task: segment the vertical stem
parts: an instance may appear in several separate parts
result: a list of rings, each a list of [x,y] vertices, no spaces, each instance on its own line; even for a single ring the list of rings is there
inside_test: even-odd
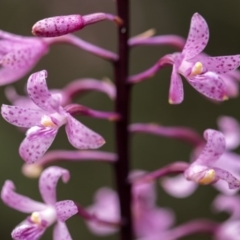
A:
[[[117,94],[115,110],[121,115],[121,119],[116,122],[116,145],[118,157],[118,160],[115,165],[115,173],[118,193],[119,195],[121,212],[121,216],[124,222],[123,226],[121,227],[120,234],[120,240],[133,240],[131,213],[131,187],[127,180],[129,173],[129,135],[128,130],[130,101],[129,103],[130,95],[130,87],[127,83],[129,60],[128,34],[129,32],[129,0],[117,0],[117,13],[119,17],[123,20],[124,24],[118,28],[118,48],[119,60],[114,64],[115,81],[117,90]]]

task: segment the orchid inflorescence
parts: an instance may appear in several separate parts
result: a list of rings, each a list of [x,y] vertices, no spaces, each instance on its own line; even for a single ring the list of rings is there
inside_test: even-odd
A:
[[[240,73],[237,69],[240,65],[240,55],[220,56],[212,57],[203,52],[209,40],[209,29],[206,21],[198,12],[192,16],[189,33],[187,39],[174,35],[153,36],[154,31],[152,30],[128,39],[128,0],[117,0],[119,16],[105,13],[96,13],[85,15],[69,15],[46,18],[34,24],[32,32],[36,37],[23,37],[0,30],[0,85],[7,85],[27,75],[40,59],[49,52],[51,46],[60,43],[66,43],[89,52],[113,63],[115,75],[115,85],[111,81],[88,78],[74,80],[62,89],[49,89],[47,82],[47,70],[31,73],[26,86],[27,96],[20,96],[13,87],[9,86],[5,89],[6,96],[12,105],[3,104],[1,108],[2,117],[8,122],[25,132],[25,137],[19,147],[19,155],[25,162],[22,169],[23,174],[29,177],[39,177],[39,190],[44,203],[38,202],[15,192],[15,184],[10,180],[6,180],[1,190],[1,199],[8,206],[29,215],[26,219],[13,229],[11,235],[14,240],[39,240],[49,226],[54,225],[53,240],[72,240],[65,221],[74,215],[82,217],[90,231],[99,236],[105,236],[120,231],[121,240],[173,240],[195,233],[207,233],[217,240],[240,240],[240,198],[237,194],[240,187],[240,156],[232,152],[240,143],[240,123],[232,117],[223,116],[218,119],[219,130],[206,129],[202,136],[194,130],[183,126],[166,126],[153,123],[130,123],[128,114],[130,87],[144,80],[150,79],[154,74],[165,66],[172,65],[172,71],[170,79],[169,104],[180,104],[184,98],[182,75],[190,85],[207,98],[219,102],[238,95],[238,84]],[[56,164],[60,161],[107,161],[114,166],[118,191],[103,187],[96,192],[93,203],[85,208],[74,200],[57,201],[56,193],[58,180],[62,179],[64,183],[68,182],[70,175],[69,171],[61,167],[48,165]],[[192,146],[190,161],[176,161],[151,172],[137,170],[129,171],[129,134],[150,134],[184,141]],[[220,193],[213,202],[213,211],[226,211],[231,215],[225,222],[219,223],[206,219],[197,219],[175,226],[175,216],[173,210],[157,206],[156,183],[158,179],[161,187],[168,193],[177,198],[184,198],[192,194],[199,185],[213,185]],[[71,34],[91,24],[95,24],[104,20],[112,21],[118,27],[119,47],[118,54],[87,42]],[[143,72],[128,76],[128,54],[131,47],[142,45],[171,45],[180,51],[162,56],[153,66]],[[116,126],[116,153],[95,150],[105,144],[104,138],[74,118],[74,115],[81,115],[113,121]],[[97,111],[74,102],[74,98],[83,92],[95,90],[104,93],[117,104],[114,112]],[[64,126],[69,143],[77,150],[48,150],[62,126]]]

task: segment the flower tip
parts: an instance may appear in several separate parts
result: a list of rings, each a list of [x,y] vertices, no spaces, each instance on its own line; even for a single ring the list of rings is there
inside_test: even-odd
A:
[[[155,35],[156,33],[156,29],[152,28],[136,36],[134,36],[134,38],[138,38],[145,39],[149,38]]]
[[[108,118],[109,121],[114,122],[119,120],[120,118],[121,117],[117,114],[115,114],[111,116]]]
[[[224,93],[223,100],[224,101],[229,100],[229,97],[225,94]]]
[[[178,102],[180,101],[176,101],[171,98],[168,99],[169,104],[174,105],[179,104],[183,101]]]
[[[124,22],[123,21],[120,17],[116,16],[115,16],[113,20],[118,26],[122,26]]]
[[[41,174],[43,170],[43,167],[41,165],[37,164],[24,164],[22,168],[22,172],[26,177],[31,178],[38,178]]]

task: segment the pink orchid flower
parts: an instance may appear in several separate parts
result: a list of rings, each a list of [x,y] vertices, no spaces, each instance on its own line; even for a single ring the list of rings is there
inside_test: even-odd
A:
[[[53,234],[53,240],[70,240],[72,239],[65,223],[64,222],[69,218],[74,215],[78,212],[77,207],[72,200],[68,200],[57,202],[56,199],[56,192],[57,182],[61,177],[64,182],[68,181],[70,176],[68,171],[62,168],[58,167],[50,167],[44,170],[39,180],[39,190],[41,194],[42,198],[45,203],[41,203],[19,194],[14,191],[15,187],[12,181],[7,180],[4,185],[1,192],[1,197],[4,203],[10,207],[22,212],[32,214],[28,217],[15,228],[12,233],[12,238],[15,240],[38,240],[43,234],[48,227],[55,223],[56,223]]]
[[[174,215],[169,209],[161,208],[156,207],[156,200],[155,185],[152,183],[147,183],[145,184],[137,184],[133,186],[132,193],[132,208],[133,220],[135,235],[138,237],[162,236],[164,232],[172,226],[174,221]],[[120,217],[119,200],[116,192],[108,188],[100,188],[95,195],[95,200],[92,206],[88,207],[88,211],[93,214],[104,220],[111,222],[119,222],[121,221]],[[106,235],[111,234],[117,231],[119,229],[109,226],[105,226],[92,221],[88,221],[87,225],[91,231],[98,235]],[[135,171],[131,177],[137,175],[144,173],[140,171]]]
[[[199,13],[195,13],[192,18],[189,33],[184,47],[181,53],[177,53],[163,57],[171,64],[173,64],[169,94],[169,102],[175,104],[181,103],[183,100],[183,86],[180,74],[185,77],[190,84],[198,91],[207,97],[220,101],[226,99],[227,95],[227,88],[220,74],[225,74],[236,69],[240,64],[240,55],[209,57],[202,53],[208,42],[209,38],[209,31],[208,26],[204,18]]]
[[[0,67],[1,65],[0,74],[0,85],[4,85],[9,84],[21,78],[27,74],[44,55],[48,52],[49,48],[48,44],[42,39],[35,37],[28,37],[20,36],[0,30]]]
[[[230,217],[224,222],[218,228],[215,234],[215,240],[238,240],[240,235],[240,197],[236,195],[237,196],[230,196],[220,195],[215,198],[215,199],[212,205],[214,210],[218,212],[223,211],[224,211],[230,214]]]
[[[57,94],[51,94],[48,89],[46,82],[47,72],[44,70],[33,74],[28,78],[27,91],[31,100],[41,109],[33,109],[15,106],[2,105],[2,115],[5,120],[14,125],[20,127],[29,128],[26,133],[26,137],[20,145],[19,152],[22,158],[29,163],[33,163],[43,156],[54,140],[59,129],[62,125],[66,125],[65,128],[69,142],[75,147],[79,149],[93,149],[101,147],[105,142],[103,138],[99,135],[82,124],[65,111],[61,105],[61,95]]]

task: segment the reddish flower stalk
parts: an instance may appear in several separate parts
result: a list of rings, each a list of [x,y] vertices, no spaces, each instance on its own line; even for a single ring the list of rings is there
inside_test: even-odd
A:
[[[80,204],[76,203],[75,203],[77,207],[78,211],[78,213],[76,213],[84,219],[84,220],[89,221],[94,221],[100,223],[98,224],[107,225],[112,227],[116,227],[116,228],[122,225],[122,223],[120,222],[112,222],[108,221],[98,218],[98,216],[94,214],[89,213],[86,209],[83,208]]]
[[[115,172],[118,195],[119,195],[121,213],[121,217],[125,223],[121,226],[120,233],[120,240],[133,240],[133,233],[131,211],[131,186],[127,179],[129,175],[129,167],[130,163],[129,156],[129,135],[128,131],[129,119],[130,97],[130,85],[127,83],[129,63],[129,48],[128,44],[129,30],[129,0],[117,0],[117,14],[123,21],[123,25],[118,27],[118,49],[119,59],[115,63],[114,67],[115,81],[117,91],[117,95],[115,108],[116,112],[121,115],[121,119],[117,121],[115,126],[116,132],[116,149],[118,156],[118,160],[115,164]]]
[[[53,150],[48,152],[40,159],[39,159],[37,163],[33,164],[29,164],[25,163],[22,168],[22,171],[25,176],[32,178],[38,178],[41,173],[46,166],[60,161],[73,161],[77,162],[82,161],[93,161],[111,163],[116,161],[117,160],[117,156],[115,153],[99,151],[97,150],[81,150],[83,151],[75,150]]]
[[[171,240],[179,239],[180,238],[194,234],[198,233],[205,234],[207,233],[213,235],[217,229],[219,224],[215,222],[205,219],[198,219],[196,220],[190,221],[181,225],[178,226],[171,230],[170,229],[169,236],[167,233],[166,239]]]
[[[94,118],[105,119],[112,121],[116,121],[119,120],[120,117],[118,113],[111,112],[107,112],[94,110],[79,104],[69,104],[64,108],[66,112],[70,113],[72,115],[82,115],[92,117]]]
[[[175,162],[173,163],[172,163],[159,169],[152,172],[148,173],[141,177],[137,177],[137,178],[130,180],[134,183],[143,183],[156,180],[157,179],[170,174],[181,173],[183,173],[189,166],[189,164],[185,162]]]
[[[206,142],[204,140],[197,132],[190,128],[184,127],[172,127],[164,126],[152,123],[153,124],[143,123],[134,123],[136,124],[131,124],[129,127],[130,132],[135,133],[144,133],[167,137],[179,140],[184,141],[190,144],[194,147],[197,147],[202,145]]]
[[[64,36],[49,38],[44,38],[44,41],[48,43],[49,44],[55,44],[59,43],[59,44],[63,43],[72,45],[84,50],[104,59],[112,61],[116,61],[118,58],[117,54],[115,54],[115,53],[97,46],[81,39],[81,38],[75,36],[71,34],[69,34]]]

